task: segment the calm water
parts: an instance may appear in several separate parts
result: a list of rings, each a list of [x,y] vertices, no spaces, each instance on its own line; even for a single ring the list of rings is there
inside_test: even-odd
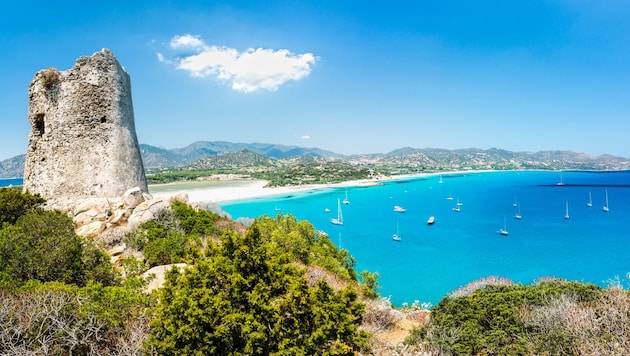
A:
[[[366,270],[380,273],[381,295],[389,296],[395,305],[417,300],[436,304],[444,295],[478,278],[491,275],[504,277],[527,284],[540,277],[548,276],[593,283],[604,286],[617,277],[625,280],[630,267],[630,171],[600,173],[582,172],[498,172],[455,174],[438,176],[391,181],[374,187],[333,188],[323,191],[226,203],[221,207],[235,218],[276,214],[276,209],[313,223],[316,229],[326,231],[334,242],[349,250],[357,261],[357,271]],[[350,204],[342,206],[344,226],[330,224],[330,218],[337,215],[337,200],[345,198],[347,193]],[[602,212],[607,190],[610,212]],[[406,213],[393,212],[394,205],[405,207]],[[510,235],[502,236],[497,231],[505,225]],[[435,224],[429,227],[426,222],[430,215],[435,216]],[[402,242],[393,242],[392,235],[398,231]],[[458,199],[462,203],[460,212],[453,211]],[[590,192],[594,206],[587,207]],[[513,218],[519,208],[522,220]],[[564,218],[568,201],[569,219]]]
[[[23,181],[23,179],[21,178],[7,178],[9,179],[0,178],[0,187],[15,186],[17,186],[22,185]]]

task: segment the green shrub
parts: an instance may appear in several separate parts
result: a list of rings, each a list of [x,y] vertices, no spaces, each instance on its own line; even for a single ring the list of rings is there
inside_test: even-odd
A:
[[[32,195],[29,193],[23,193],[15,189],[5,188],[0,188],[0,227],[5,223],[14,224],[20,216],[44,203],[45,199],[38,195]]]
[[[243,237],[235,232],[225,232],[219,244],[211,244],[206,251],[206,258],[196,262],[194,266],[180,274],[175,271],[167,275],[167,281],[160,294],[160,298],[151,327],[153,331],[147,344],[159,354],[183,355],[196,354],[258,354],[273,355],[296,354],[351,355],[366,345],[367,334],[358,330],[364,305],[356,301],[357,295],[350,287],[335,292],[321,279],[315,287],[309,287],[303,271],[290,262],[294,259],[288,253],[279,253],[261,233],[257,226],[252,226]]]

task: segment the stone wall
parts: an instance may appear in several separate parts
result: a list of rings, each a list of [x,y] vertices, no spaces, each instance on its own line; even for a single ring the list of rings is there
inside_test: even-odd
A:
[[[71,69],[59,72],[54,69],[42,70],[36,73],[28,92],[28,119],[32,127],[30,132],[24,174],[24,190],[34,194],[38,193],[46,199],[101,197],[120,197],[129,189],[137,187],[144,192],[148,191],[135,128],[131,94],[130,77],[109,50],[105,49],[90,56],[80,57]]]

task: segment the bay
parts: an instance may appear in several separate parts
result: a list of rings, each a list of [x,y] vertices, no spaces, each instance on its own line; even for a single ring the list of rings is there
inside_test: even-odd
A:
[[[554,277],[592,283],[605,286],[617,278],[626,284],[630,263],[630,172],[566,172],[513,171],[509,172],[472,172],[413,177],[383,182],[379,185],[335,188],[271,197],[226,202],[219,204],[233,219],[257,217],[263,215],[290,214],[301,220],[308,220],[319,230],[325,231],[334,242],[351,253],[357,261],[356,270],[376,272],[380,275],[381,295],[389,297],[395,306],[417,301],[437,304],[439,300],[452,291],[482,277],[497,276],[508,278],[518,283],[528,284],[542,277]],[[336,217],[337,203],[347,195],[351,204],[341,204],[344,226],[330,224],[330,217]],[[504,225],[509,233],[506,237],[497,233]],[[607,192],[610,211],[603,212]],[[404,213],[394,212],[396,204],[406,209]],[[433,226],[426,223],[430,215],[436,217]],[[454,210],[458,200],[462,204],[459,213]],[[401,242],[394,241],[392,237],[398,231]],[[513,216],[518,212],[523,217],[519,220]],[[564,219],[568,204],[569,219]],[[590,194],[593,205],[587,206]]]

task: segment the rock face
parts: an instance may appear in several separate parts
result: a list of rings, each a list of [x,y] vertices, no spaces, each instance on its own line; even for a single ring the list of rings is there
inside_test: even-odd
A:
[[[148,191],[135,128],[129,76],[110,51],[104,49],[88,57],[80,57],[71,69],[61,72],[51,69],[38,71],[29,87],[28,110],[28,119],[32,127],[30,133],[24,172],[24,190],[34,194],[38,193],[46,199],[65,197],[85,198],[92,197],[119,197],[132,188],[137,187],[144,192]]]

